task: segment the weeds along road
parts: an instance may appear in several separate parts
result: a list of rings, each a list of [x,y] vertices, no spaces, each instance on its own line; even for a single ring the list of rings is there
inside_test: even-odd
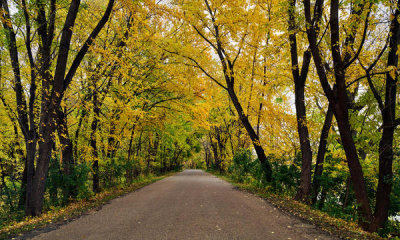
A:
[[[61,226],[56,229],[33,236],[33,239],[47,239],[51,240],[60,239],[92,239],[96,240],[105,239],[197,239],[201,240],[208,239],[297,239],[301,240],[310,239],[337,239],[306,223],[275,208],[260,198],[245,192],[234,189],[232,185],[212,175],[199,170],[186,170],[180,173],[150,185],[120,198],[113,200],[99,211],[87,214],[67,224]],[[32,234],[24,238],[31,238]]]

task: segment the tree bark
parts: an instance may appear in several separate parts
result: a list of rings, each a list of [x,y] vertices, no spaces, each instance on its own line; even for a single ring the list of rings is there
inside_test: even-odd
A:
[[[332,0],[330,8],[330,26],[331,32],[330,36],[331,44],[331,53],[334,67],[335,85],[332,91],[327,77],[319,48],[317,42],[317,36],[319,20],[322,14],[323,0],[317,0],[315,4],[314,19],[311,18],[311,6],[309,0],[303,0],[307,30],[307,34],[309,41],[311,50],[318,75],[325,94],[329,101],[333,106],[333,111],[337,121],[342,143],[345,153],[355,193],[359,206],[359,223],[362,228],[367,229],[372,219],[372,215],[361,165],[358,156],[356,146],[351,133],[352,131],[349,120],[349,105],[350,105],[345,79],[345,71],[347,66],[351,61],[349,60],[343,61],[340,51],[339,16],[339,0]]]
[[[64,112],[60,106],[57,113],[58,117],[57,129],[58,137],[60,142],[61,154],[62,170],[64,175],[70,178],[73,176],[73,171],[75,167],[75,163],[73,153],[73,143],[69,136],[67,116]],[[64,186],[64,190],[63,194],[65,199],[67,200],[76,196],[77,194],[77,187],[75,183],[75,179],[70,179],[66,184],[68,186]]]
[[[331,126],[333,115],[332,106],[333,105],[329,104],[328,109],[326,113],[325,120],[321,132],[318,150],[315,168],[313,182],[313,193],[312,204],[315,204],[320,190],[320,178],[322,175],[325,156],[326,151],[327,139]]]
[[[90,145],[92,149],[93,157],[93,162],[92,166],[93,170],[93,180],[92,178],[93,187],[92,185],[93,192],[97,193],[100,192],[99,173],[99,165],[98,156],[97,141],[96,134],[98,126],[100,114],[100,110],[97,93],[96,88],[94,88],[93,96],[92,97],[94,110],[93,111],[93,118],[91,126],[91,130]]]
[[[295,88],[295,101],[297,124],[298,131],[302,156],[301,178],[300,185],[294,199],[308,203],[310,202],[311,184],[311,176],[312,154],[311,146],[309,138],[309,133],[307,123],[305,100],[305,96],[304,92],[311,56],[310,52],[306,50],[303,55],[303,63],[300,74],[298,59],[297,44],[296,31],[295,14],[296,0],[291,0],[288,13],[289,13],[289,38],[291,57],[292,72]]]
[[[390,196],[392,188],[393,171],[392,167],[393,161],[393,144],[394,132],[396,128],[396,99],[397,81],[398,73],[397,75],[398,59],[398,45],[400,41],[400,25],[398,19],[400,15],[400,1],[398,1],[395,12],[390,25],[390,34],[389,53],[387,63],[387,67],[394,66],[396,70],[394,79],[390,72],[386,73],[386,79],[384,107],[381,111],[383,123],[383,128],[382,135],[379,146],[379,165],[378,186],[376,196],[376,202],[373,221],[369,227],[369,230],[373,232],[383,227],[388,218],[388,214],[390,205]]]
[[[334,66],[334,74],[337,86],[337,90],[334,94],[335,101],[334,106],[334,112],[338,125],[343,147],[345,152],[356,197],[360,206],[359,207],[360,216],[359,223],[365,229],[367,229],[372,220],[372,215],[365,183],[362,167],[359,160],[357,150],[352,135],[352,129],[349,120],[349,98],[347,94],[347,89],[345,79],[345,64],[342,59],[340,52],[339,17],[339,0],[332,0],[330,12],[331,42],[331,49]]]

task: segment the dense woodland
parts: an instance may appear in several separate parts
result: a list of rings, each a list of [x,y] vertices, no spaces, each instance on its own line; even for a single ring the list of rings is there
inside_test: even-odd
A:
[[[161,174],[187,167],[212,169],[231,176],[237,181],[252,184],[295,199],[337,217],[355,221],[365,230],[387,234],[399,231],[400,193],[400,100],[399,85],[400,1],[390,0],[284,0],[165,0],[0,0],[0,227],[10,220],[22,220],[24,216],[38,216],[44,212],[93,195],[109,188],[125,186],[146,176]]]

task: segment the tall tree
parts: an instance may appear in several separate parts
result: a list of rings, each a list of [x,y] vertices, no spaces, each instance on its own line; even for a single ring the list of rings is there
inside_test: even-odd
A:
[[[271,165],[266,155],[259,136],[256,132],[251,123],[247,112],[247,115],[238,96],[237,90],[238,86],[235,84],[238,76],[235,66],[238,59],[242,53],[247,38],[249,34],[249,20],[243,19],[240,20],[242,29],[230,34],[226,32],[226,28],[234,29],[234,25],[223,26],[229,24],[221,20],[222,16],[220,11],[225,3],[216,2],[212,4],[209,0],[205,0],[199,7],[203,7],[202,14],[196,13],[190,13],[197,17],[201,18],[191,22],[193,16],[188,16],[186,19],[193,29],[209,48],[210,47],[218,57],[218,59],[224,80],[220,80],[211,74],[192,56],[174,51],[167,50],[168,52],[179,55],[182,55],[190,61],[194,66],[200,70],[215,83],[227,92],[239,118],[251,140],[259,161],[263,167],[267,181],[271,181],[272,177],[272,170]],[[234,46],[228,42],[237,41],[238,45]],[[242,13],[243,17],[249,17],[250,13]],[[236,8],[230,6],[228,9],[238,10]],[[260,8],[256,4],[254,8]],[[204,12],[207,16],[202,16]],[[229,39],[230,36],[235,39]]]
[[[393,173],[393,165],[394,153],[393,148],[394,134],[395,130],[400,123],[400,119],[396,118],[396,111],[398,72],[398,66],[399,60],[398,47],[400,43],[400,26],[399,22],[400,12],[400,0],[393,7],[394,12],[391,16],[390,30],[388,35],[389,49],[386,66],[387,70],[385,75],[384,98],[379,93],[376,86],[373,81],[371,72],[374,68],[386,49],[387,45],[385,45],[372,64],[368,68],[363,65],[361,59],[359,61],[366,73],[369,88],[378,104],[379,110],[382,117],[382,133],[379,145],[379,166],[378,185],[376,193],[376,202],[373,219],[368,229],[373,232],[383,227],[388,218],[390,203],[390,197],[392,189]]]
[[[308,48],[303,54],[303,63],[300,71],[298,60],[297,41],[296,33],[297,35],[295,8],[296,10],[296,0],[291,0],[288,12],[289,12],[289,38],[291,58],[292,72],[295,88],[295,102],[297,122],[298,131],[302,156],[301,182],[295,197],[296,200],[300,200],[306,202],[310,202],[311,184],[311,175],[312,153],[308,128],[307,123],[305,100],[305,85],[309,69],[311,54]]]
[[[3,15],[1,19],[8,35],[9,52],[14,73],[16,98],[20,128],[24,134],[27,147],[27,173],[26,196],[26,205],[25,209],[26,215],[36,216],[41,214],[42,210],[46,180],[54,141],[53,136],[56,130],[57,114],[66,89],[72,80],[78,68],[89,48],[107,21],[111,13],[115,0],[110,0],[103,16],[97,25],[76,55],[68,71],[67,66],[74,24],[79,10],[80,0],[72,0],[69,6],[67,14],[62,31],[59,47],[57,51],[58,55],[55,66],[54,74],[52,76],[51,61],[52,47],[54,43],[56,15],[57,11],[56,4],[56,0],[50,0],[48,13],[46,13],[46,1],[37,0],[34,4],[37,10],[37,16],[33,19],[38,27],[39,44],[36,61],[36,65],[33,65],[30,37],[28,36],[26,40],[26,46],[31,64],[32,73],[31,82],[31,90],[29,106],[33,108],[35,99],[36,83],[36,78],[41,79],[41,105],[38,124],[36,126],[32,110],[27,111],[26,99],[22,88],[20,66],[16,38],[10,14],[8,1],[2,0],[1,10]],[[26,19],[26,32],[30,34],[30,21],[25,1],[22,1],[22,7],[24,11]],[[37,143],[38,145],[38,152],[36,156]],[[33,69],[38,69],[36,74]]]
[[[356,198],[359,205],[359,221],[361,226],[365,229],[371,231],[376,231],[376,229],[382,227],[387,218],[387,213],[391,186],[389,181],[385,183],[385,178],[391,178],[392,166],[390,159],[392,142],[391,138],[395,125],[394,107],[395,95],[390,95],[397,90],[393,85],[395,77],[389,75],[387,87],[386,110],[386,128],[384,140],[379,143],[387,149],[380,153],[380,165],[379,174],[380,178],[378,186],[376,208],[375,216],[373,215],[368,197],[366,185],[362,168],[354,139],[352,134],[353,130],[350,121],[349,111],[354,107],[348,92],[346,81],[346,71],[358,58],[362,50],[367,34],[372,2],[366,1],[358,2],[351,5],[349,19],[353,22],[348,27],[343,43],[341,42],[340,21],[343,20],[339,17],[340,7],[339,0],[332,0],[329,7],[330,47],[329,53],[333,61],[333,72],[335,83],[332,88],[329,82],[326,71],[326,66],[323,61],[322,57],[323,55],[318,46],[317,34],[318,34],[319,17],[323,13],[324,5],[324,1],[319,0],[315,2],[314,13],[314,18],[312,18],[310,1],[304,1],[304,10],[307,27],[307,34],[311,50],[321,85],[327,98],[333,109],[332,109],[338,124],[341,140],[345,153]],[[391,36],[398,36],[397,29],[398,24],[396,19],[393,15],[390,32]],[[398,56],[392,52],[387,63],[396,67]],[[392,44],[397,44],[397,38],[391,37]],[[358,40],[358,47],[354,50],[357,38]]]

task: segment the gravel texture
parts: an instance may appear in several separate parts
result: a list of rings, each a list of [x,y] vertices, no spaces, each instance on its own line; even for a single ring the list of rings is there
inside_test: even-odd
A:
[[[277,209],[262,199],[253,195],[236,189],[230,184],[212,175],[199,170],[186,170],[180,173],[162,180],[119,198],[113,200],[98,211],[84,215],[73,221],[63,225],[38,231],[27,235],[23,238],[44,239],[54,240],[59,239],[79,239],[92,240],[108,239],[112,240],[119,239],[197,239],[201,240],[210,239],[277,239],[319,240],[336,238],[301,220]]]

